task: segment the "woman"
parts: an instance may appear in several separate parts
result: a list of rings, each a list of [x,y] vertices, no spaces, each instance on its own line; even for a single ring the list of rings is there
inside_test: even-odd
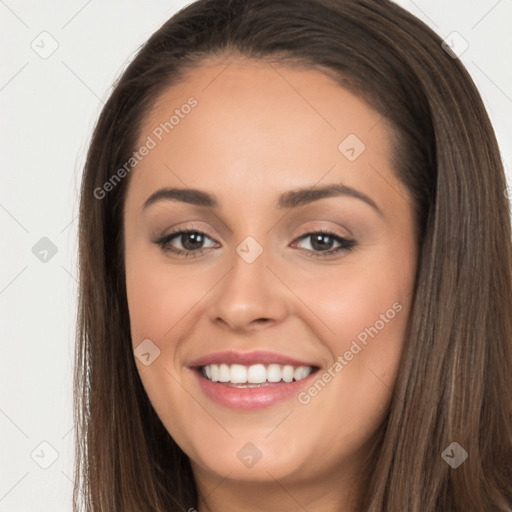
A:
[[[171,18],[148,41],[119,80],[96,125],[83,177],[80,218],[80,295],[76,370],[77,460],[75,507],[82,490],[88,511],[171,510],[445,511],[512,511],[512,333],[511,230],[505,178],[493,130],[475,86],[460,62],[428,27],[391,2],[371,0],[327,1],[212,0],[195,2]]]

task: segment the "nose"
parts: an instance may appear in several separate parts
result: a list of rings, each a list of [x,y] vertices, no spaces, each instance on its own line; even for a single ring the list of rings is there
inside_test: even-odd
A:
[[[263,251],[254,261],[250,262],[237,253],[234,254],[231,267],[215,288],[215,293],[211,294],[208,310],[210,321],[239,332],[251,330],[264,326],[268,326],[282,322],[289,312],[289,290],[277,276],[278,273],[270,261],[267,250]]]

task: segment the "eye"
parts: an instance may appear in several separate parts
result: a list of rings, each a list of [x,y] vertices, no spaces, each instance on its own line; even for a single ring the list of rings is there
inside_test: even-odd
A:
[[[197,229],[175,231],[162,236],[153,242],[161,247],[163,251],[171,253],[178,257],[186,258],[199,256],[208,248],[219,246],[216,242],[211,239],[205,232]],[[306,233],[302,235],[297,239],[298,241],[311,239],[309,244],[311,248],[301,249],[313,257],[319,258],[332,256],[342,252],[349,252],[356,245],[355,241],[340,236],[327,230]],[[213,243],[206,247],[202,246],[208,239]],[[176,238],[181,248],[174,246]],[[339,244],[338,247],[332,248],[332,244]]]
[[[212,240],[207,234],[199,230],[196,229],[192,230],[186,230],[176,231],[165,235],[156,240],[155,243],[161,247],[165,252],[169,252],[181,257],[194,257],[202,254],[207,247],[202,247],[206,239]],[[182,248],[176,248],[172,243],[173,239],[177,239]],[[215,241],[214,243],[210,247],[215,246]]]
[[[306,233],[298,238],[298,240],[306,240],[310,239],[309,246],[310,244],[311,249],[304,249],[314,257],[328,257],[343,252],[348,252],[354,248],[357,243],[353,240],[347,239],[327,230],[325,231],[318,231]],[[335,243],[339,243],[339,247],[331,248]]]

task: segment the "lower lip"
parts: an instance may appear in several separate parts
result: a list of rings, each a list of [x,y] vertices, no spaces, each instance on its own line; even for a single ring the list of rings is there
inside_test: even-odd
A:
[[[193,370],[195,375],[204,394],[212,400],[226,407],[234,409],[252,410],[267,407],[279,402],[295,397],[311,380],[318,370],[313,372],[305,378],[298,381],[273,383],[261,387],[243,388],[231,387],[218,382],[213,382],[203,377],[199,370]]]

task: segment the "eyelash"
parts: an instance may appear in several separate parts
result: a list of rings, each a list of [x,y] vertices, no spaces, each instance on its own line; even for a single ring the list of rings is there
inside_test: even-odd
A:
[[[162,236],[154,241],[163,251],[172,253],[178,257],[182,258],[195,257],[199,256],[208,248],[202,248],[192,251],[177,249],[170,245],[170,241],[175,238],[185,234],[198,234],[211,239],[208,234],[198,229],[190,229],[186,230],[178,230]],[[309,255],[316,258],[324,258],[344,252],[350,252],[356,245],[356,241],[342,237],[327,229],[304,233],[299,236],[296,241],[316,235],[327,235],[333,238],[341,244],[340,247],[326,251],[315,251],[304,249],[300,250],[311,254]]]

